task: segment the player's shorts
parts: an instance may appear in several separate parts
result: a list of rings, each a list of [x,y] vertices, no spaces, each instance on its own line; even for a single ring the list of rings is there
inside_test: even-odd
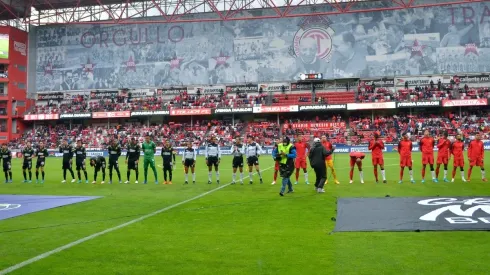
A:
[[[232,166],[234,169],[239,168],[243,168],[244,164],[244,160],[243,157],[234,157],[232,162]]]
[[[334,169],[334,163],[333,159],[327,159],[326,162],[327,167],[331,168],[329,169]]]
[[[136,163],[136,160],[128,160],[128,170],[138,170],[138,163]]]
[[[464,158],[454,158],[453,161],[453,166],[456,167],[464,167]]]
[[[82,170],[86,170],[86,167],[85,160],[81,161],[76,161],[76,169],[77,171]]]
[[[357,158],[351,157],[350,160],[350,167],[354,167],[356,164],[356,162]],[[362,160],[358,165],[358,167],[362,167]]]
[[[434,164],[434,155],[432,154],[427,154],[429,155],[422,154],[422,164],[425,165],[429,164],[432,165]]]
[[[259,165],[259,161],[257,156],[251,156],[253,157],[249,157],[248,156],[247,161],[248,166]]]
[[[401,156],[400,159],[400,167],[412,167],[412,158],[410,157],[405,157]]]
[[[118,167],[119,169],[118,160],[113,160],[109,159],[109,169],[116,168],[114,169],[118,169]]]
[[[41,168],[39,167],[44,167],[45,165],[45,161],[44,160],[40,161],[38,160],[36,163],[36,169]]]
[[[164,161],[163,166],[163,170],[172,170],[172,163],[165,163]]]
[[[483,166],[483,160],[482,158],[478,158],[476,159],[472,159],[470,162],[470,166]]]
[[[295,161],[295,168],[298,169],[306,169],[307,167],[306,159],[305,158],[299,159],[301,158],[296,158]]]
[[[437,160],[437,164],[446,164],[444,165],[448,164],[449,160],[449,156],[445,155],[438,155]]]
[[[6,172],[11,170],[11,164],[9,163],[5,163],[4,161],[3,166],[3,171]]]
[[[216,168],[218,165],[218,157],[208,157],[207,163],[208,161],[208,167],[210,167],[214,165]]]
[[[382,157],[373,157],[372,160],[372,164],[373,166],[378,165],[382,165],[380,166],[384,165],[384,158]]]
[[[184,162],[184,166],[187,167],[194,167],[195,163],[194,159],[185,159]]]
[[[279,171],[280,167],[280,162],[279,161],[275,161],[275,165],[274,169],[275,171]]]
[[[32,169],[32,161],[24,161],[23,164],[22,169],[30,169],[28,170]]]
[[[72,165],[71,165],[70,161],[67,161],[63,160],[62,169],[71,169]]]

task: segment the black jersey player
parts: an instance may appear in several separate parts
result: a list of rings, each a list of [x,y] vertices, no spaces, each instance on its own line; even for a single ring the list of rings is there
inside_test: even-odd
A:
[[[88,174],[86,168],[86,162],[85,164],[86,158],[86,150],[84,146],[82,145],[82,141],[78,139],[77,144],[77,145],[74,149],[75,156],[76,160],[76,167],[78,179],[78,183],[81,183],[82,181],[81,175],[81,171],[83,171],[85,178],[85,183],[88,183]]]
[[[39,170],[41,170],[42,177],[41,184],[44,183],[45,176],[45,172],[44,170],[46,159],[49,155],[49,154],[42,141],[40,142],[39,143],[39,147],[36,151],[36,155],[37,159],[36,164],[36,172],[35,170],[36,176],[36,183],[40,182],[39,181]]]
[[[33,148],[32,147],[30,142],[27,142],[26,147],[22,150],[22,154],[24,158],[23,161],[23,167],[22,165],[24,179],[24,183],[28,182],[31,183],[32,181],[32,160],[35,156],[35,152]],[[29,176],[29,182],[27,179],[27,171]]]

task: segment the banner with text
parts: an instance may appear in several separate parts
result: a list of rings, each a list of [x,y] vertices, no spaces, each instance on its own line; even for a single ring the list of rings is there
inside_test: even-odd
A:
[[[179,95],[179,94],[187,92],[187,87],[181,87],[179,88],[167,88],[157,89],[157,94],[160,95]]]
[[[202,115],[210,115],[212,114],[212,110],[209,108],[199,108],[197,109],[171,109],[170,111],[170,115],[173,116],[183,116]]]
[[[317,90],[324,90],[326,87],[324,82],[315,82],[313,83],[291,83],[291,91],[312,91],[313,87]]]
[[[241,108],[218,108],[214,110],[214,113],[217,114],[238,114],[249,113],[253,113],[253,108],[251,107],[245,107]]]
[[[396,107],[396,103],[394,102],[375,102],[371,103],[351,103],[347,104],[347,110],[364,110],[383,109],[395,109]]]
[[[263,92],[282,92],[283,88],[285,92],[290,91],[290,83],[262,83],[257,85],[259,90],[262,89]]]
[[[443,107],[447,107],[470,106],[483,106],[488,104],[488,100],[485,98],[481,99],[472,99],[452,100],[444,100],[442,101],[442,105]]]
[[[226,86],[226,92],[231,93],[236,93],[241,92],[239,93],[246,92],[244,93],[253,92],[257,92],[258,90],[258,89],[257,85],[230,85]]]
[[[158,110],[160,111],[135,111],[131,112],[131,117],[143,116],[147,116],[164,115],[169,115],[170,113],[170,111],[162,110]]]
[[[394,79],[392,78],[383,78],[379,79],[371,79],[361,80],[359,86],[363,87],[366,86],[370,86],[374,84],[377,87],[394,87]]]
[[[298,112],[298,105],[292,105],[288,106],[254,106],[253,109],[253,113],[281,113],[294,112]]]
[[[119,95],[119,91],[91,91],[90,94],[90,99],[109,99],[117,97]]]
[[[33,115],[26,115],[24,116],[24,120],[28,121],[45,120],[55,120],[59,119],[59,114],[35,114]]]
[[[404,108],[423,107],[439,107],[441,106],[441,102],[439,101],[417,101],[415,102],[397,102],[397,108]]]
[[[64,93],[58,92],[56,93],[41,93],[37,94],[37,100],[40,101],[45,101],[54,100],[58,101],[59,100],[63,100],[64,98]]]
[[[315,111],[337,110],[345,110],[347,109],[347,105],[345,104],[332,104],[330,105],[320,104],[318,105],[303,105],[299,106],[299,110],[300,112]]]
[[[92,116],[92,114],[90,113],[74,113],[70,114],[60,114],[60,119],[74,119],[91,118]]]
[[[92,117],[95,118],[125,118],[130,117],[131,113],[130,111],[119,111],[117,112],[96,112],[92,113]]]
[[[345,128],[347,123],[343,122],[328,122],[316,123],[310,122],[306,122],[304,123],[300,123],[284,124],[283,128],[287,129],[291,128],[292,129],[308,129],[308,130],[312,129],[325,130],[329,130],[335,128]]]
[[[217,85],[215,86],[198,86],[193,88],[192,93],[195,94],[198,92],[198,89],[201,93],[201,95],[217,94],[224,93],[226,86],[222,85]]]

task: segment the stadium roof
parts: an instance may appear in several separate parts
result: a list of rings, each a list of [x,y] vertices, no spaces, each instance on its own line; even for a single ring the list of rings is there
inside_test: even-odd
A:
[[[293,10],[300,6],[327,5],[331,7],[330,11],[321,13],[326,15],[331,14],[365,12],[435,6],[454,4],[462,4],[474,2],[487,2],[483,0],[384,0],[380,1],[370,0],[0,0],[0,25],[12,25],[10,21],[15,21],[18,25],[76,24],[92,22],[119,24],[130,23],[137,19],[158,16],[163,20],[154,22],[170,23],[174,22],[191,21],[185,16],[194,13],[209,13],[215,16],[207,20],[220,21],[243,19],[256,19],[258,15],[239,15],[246,10],[269,8],[274,11],[273,15],[268,15],[262,18],[275,18],[301,16],[306,16],[311,14],[294,14]],[[371,2],[369,6],[362,3]]]

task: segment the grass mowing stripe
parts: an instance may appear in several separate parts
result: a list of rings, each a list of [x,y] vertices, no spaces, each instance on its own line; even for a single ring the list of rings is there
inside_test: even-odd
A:
[[[0,271],[0,275],[4,275],[24,267],[28,265],[70,248],[103,235],[122,228],[126,227],[130,225],[144,220],[151,217],[179,206],[203,197],[228,186],[232,183],[230,182],[204,193],[199,195],[175,204],[169,206],[145,215],[133,220],[88,236],[52,250],[44,253],[32,258],[10,267]],[[261,172],[266,171],[274,167],[272,166],[261,170]],[[244,179],[249,177],[247,175]]]

